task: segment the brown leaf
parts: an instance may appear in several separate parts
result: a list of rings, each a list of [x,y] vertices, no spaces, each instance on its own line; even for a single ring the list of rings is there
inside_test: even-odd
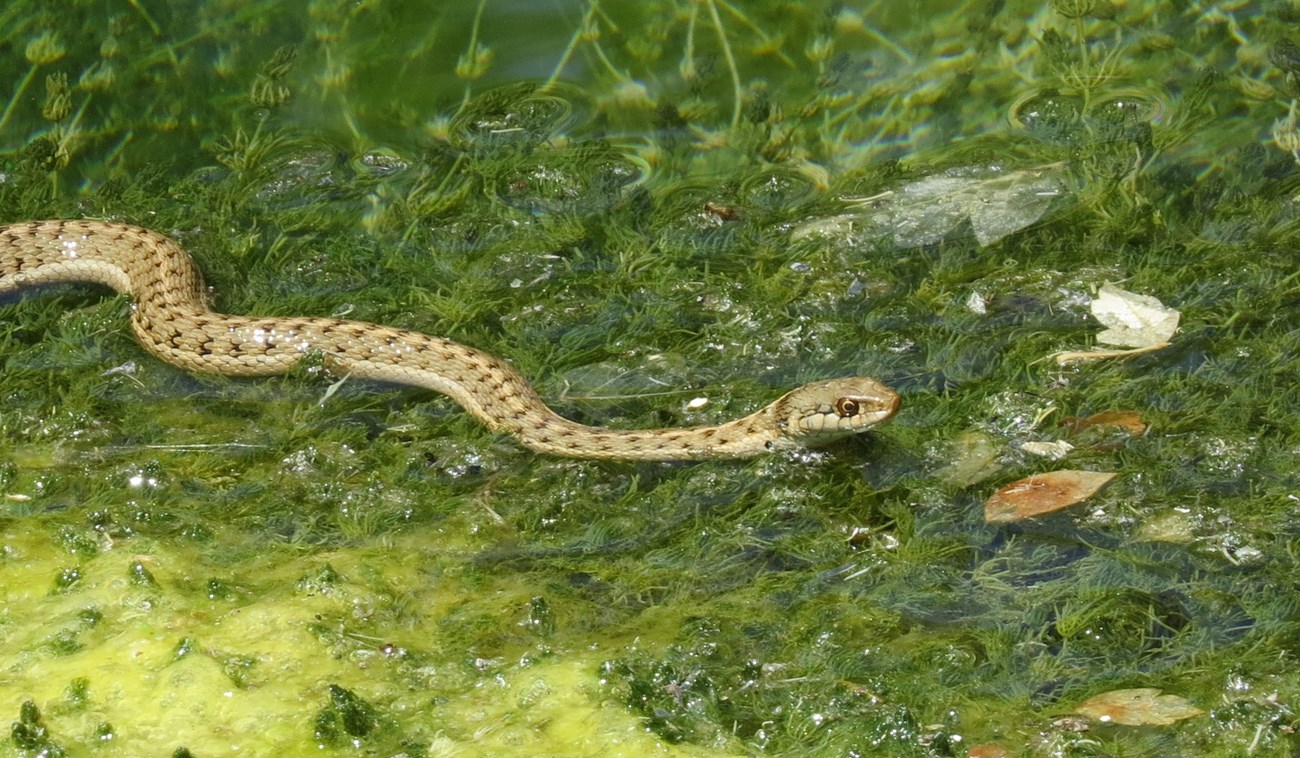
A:
[[[1139,413],[1135,411],[1103,411],[1084,418],[1068,417],[1062,420],[1062,425],[1068,428],[1071,433],[1077,434],[1091,428],[1098,427],[1115,429],[1126,433],[1130,436],[1140,436],[1147,428],[1146,423],[1142,421]]]
[[[1095,696],[1080,704],[1074,712],[1103,722],[1127,725],[1169,725],[1181,720],[1203,714],[1202,710],[1193,706],[1184,698],[1174,695],[1161,695],[1161,690],[1152,687],[1116,690]]]
[[[987,523],[1008,523],[1059,510],[1090,497],[1114,477],[1115,473],[1072,470],[1062,470],[1025,478],[1003,487],[987,500],[985,507],[985,518]]]

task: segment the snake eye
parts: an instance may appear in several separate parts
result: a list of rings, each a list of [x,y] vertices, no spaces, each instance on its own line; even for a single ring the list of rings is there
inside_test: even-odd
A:
[[[847,418],[854,417],[859,413],[860,407],[858,401],[850,398],[838,398],[835,403],[835,411],[840,417]]]

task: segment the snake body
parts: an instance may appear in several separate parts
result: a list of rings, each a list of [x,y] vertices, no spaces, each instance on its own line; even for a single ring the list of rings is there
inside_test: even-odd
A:
[[[563,456],[600,459],[667,460],[746,457],[769,451],[823,442],[867,430],[889,419],[897,411],[899,396],[878,381],[860,376],[805,384],[750,415],[718,426],[621,430],[583,425],[562,417],[545,404],[524,377],[501,358],[445,338],[358,321],[304,317],[251,317],[223,314],[211,309],[201,275],[187,253],[170,238],[141,227],[98,221],[29,221],[0,227],[0,294],[38,285],[66,282],[99,283],[132,297],[131,325],[136,338],[147,351],[168,363],[189,371],[232,376],[262,376],[286,373],[307,355],[319,354],[328,368],[338,374],[429,389],[449,396],[493,430],[505,431],[531,450]]]

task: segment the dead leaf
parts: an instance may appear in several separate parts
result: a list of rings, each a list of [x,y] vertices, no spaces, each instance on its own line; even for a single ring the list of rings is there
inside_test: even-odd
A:
[[[1162,342],[1143,347],[1123,350],[1064,351],[1056,353],[1051,356],[1061,365],[1066,365],[1079,362],[1111,358],[1132,357],[1156,351],[1168,347],[1170,343]]]
[[[989,437],[975,432],[968,432],[955,439],[952,452],[952,461],[934,472],[934,476],[944,482],[961,487],[982,481],[996,474],[999,469],[997,461],[1000,450]]]
[[[1180,312],[1166,306],[1156,298],[1127,291],[1108,283],[1102,284],[1090,306],[1093,316],[1107,328],[1097,336],[1097,343],[1125,348],[1144,348],[1160,343],[1168,343],[1176,331],[1180,320]]]
[[[987,500],[985,507],[985,523],[1008,523],[1018,521],[1062,509],[1090,497],[1114,477],[1116,473],[1073,470],[1061,470],[1026,478],[1003,487]]]
[[[1196,526],[1192,516],[1188,513],[1175,510],[1155,516],[1141,523],[1133,533],[1132,538],[1136,541],[1161,542],[1179,544],[1191,543],[1196,537]]]
[[[1026,453],[1054,460],[1060,460],[1073,450],[1074,446],[1064,440],[1050,441],[1032,441],[1021,444],[1020,449]]]
[[[1135,411],[1103,411],[1084,418],[1070,417],[1062,420],[1062,425],[1067,427],[1071,432],[1076,434],[1093,427],[1110,427],[1125,432],[1134,437],[1141,435],[1147,428],[1146,423],[1142,421],[1139,413]]]
[[[1055,360],[1062,365],[1075,362],[1105,358],[1135,356],[1167,347],[1178,328],[1180,314],[1177,310],[1167,307],[1156,298],[1126,291],[1108,282],[1102,284],[1090,305],[1090,310],[1096,320],[1107,328],[1097,335],[1097,343],[1126,349],[1114,350],[1068,351],[1054,354]]]
[[[814,219],[794,228],[791,239],[797,240],[812,236],[843,237],[854,233],[857,228],[864,225],[872,229],[874,236],[889,235],[897,246],[906,248],[933,244],[970,230],[981,246],[987,246],[1038,221],[1051,207],[1056,198],[1070,194],[1066,163],[1055,163],[1010,172],[1000,165],[958,167],[922,177],[892,190],[868,197],[845,198],[854,212]]]
[[[1090,698],[1076,708],[1075,713],[1106,723],[1129,725],[1149,725],[1166,726],[1194,716],[1201,715],[1203,711],[1193,706],[1185,698],[1174,695],[1161,695],[1161,690],[1153,688],[1136,688],[1110,691]]]

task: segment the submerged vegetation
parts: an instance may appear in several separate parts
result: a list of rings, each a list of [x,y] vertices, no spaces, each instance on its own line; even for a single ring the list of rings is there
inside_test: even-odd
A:
[[[541,458],[483,429],[443,398],[330,376],[316,360],[286,378],[242,381],[188,375],[151,359],[129,336],[126,300],[76,285],[0,298],[0,707],[14,722],[0,755],[79,754],[98,744],[148,754],[333,751],[378,755],[645,753],[689,755],[991,755],[1288,754],[1297,750],[1300,403],[1298,17],[1291,4],[1110,2],[798,3],[705,1],[439,4],[407,2],[72,2],[76,12],[15,0],[0,10],[9,96],[0,107],[1,220],[88,216],[141,224],[176,237],[200,262],[221,309],[236,313],[347,316],[451,337],[509,358],[565,416],[620,428],[710,423],[742,415],[803,380],[870,373],[901,389],[905,409],[888,429],[831,449],[748,461],[680,465],[597,463]],[[1108,280],[1177,308],[1183,325],[1168,348],[1128,359],[1062,367],[1047,357],[1090,343],[1089,296]],[[1003,484],[1058,467],[1118,473],[1106,489],[1078,507],[1016,524],[985,524],[981,504]],[[1175,724],[1137,727],[1088,719],[1074,710],[1096,694],[1143,688],[1174,692],[1196,707]]]

